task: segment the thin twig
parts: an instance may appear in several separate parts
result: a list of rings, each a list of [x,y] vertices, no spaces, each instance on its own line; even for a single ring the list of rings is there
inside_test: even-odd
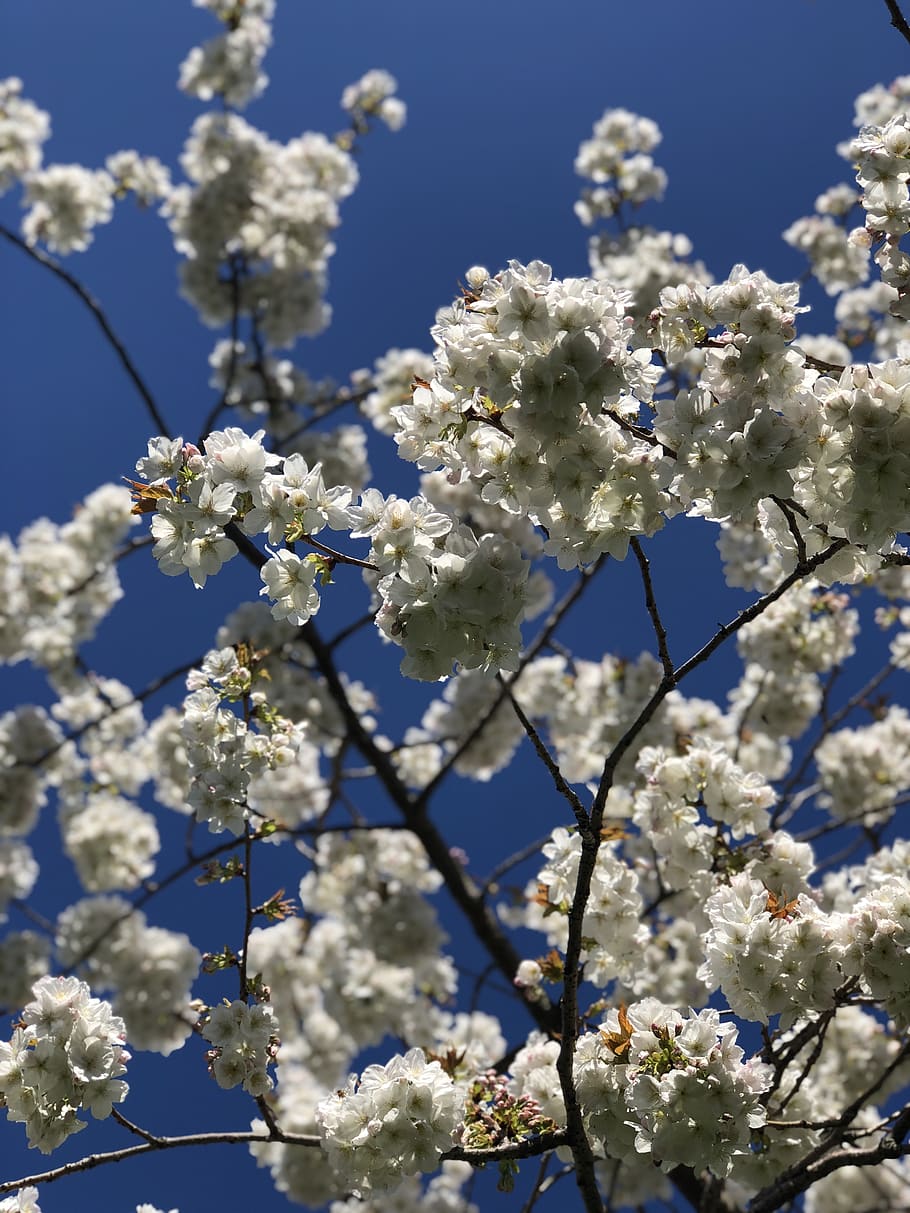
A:
[[[53,257],[32,245],[0,223],[0,235],[17,247],[36,262],[49,270],[74,291],[93,315],[143,401],[158,431],[162,436],[170,437],[170,431],[151,392],[119,337],[115,333],[100,304],[81,282]]]
[[[514,687],[525,669],[543,648],[550,643],[552,636],[572,606],[578,601],[597,573],[605,565],[606,557],[602,556],[590,566],[580,571],[579,578],[548,615],[541,630],[522,655],[518,671],[509,681],[509,686]],[[473,743],[483,732],[489,722],[505,701],[505,690],[501,688],[497,696],[468,733],[464,735],[454,750],[450,753],[437,773],[421,791],[415,801],[415,808],[423,809],[452,769]]]
[[[501,878],[512,869],[541,851],[542,846],[548,842],[550,838],[549,834],[535,840],[507,857],[495,866],[483,882],[481,887],[482,895],[487,896],[496,886]]]
[[[177,1137],[150,1137],[142,1144],[88,1156],[47,1171],[0,1183],[0,1194],[26,1187],[52,1183],[67,1176],[156,1151],[195,1146],[278,1142],[318,1149],[322,1146],[320,1136],[280,1132],[271,1136],[249,1130],[247,1131],[198,1133]]]
[[[834,713],[827,719],[819,734],[807,749],[795,771],[791,774],[781,791],[779,801],[771,822],[772,826],[779,824],[792,797],[795,790],[801,782],[813,760],[820,744],[852,711],[863,703],[897,668],[889,662],[880,670],[861,688],[856,692]]]
[[[579,828],[587,828],[589,824],[588,815],[578,796],[564,778],[556,762],[551,755],[536,729],[517,701],[508,684],[499,673],[497,679],[536,752],[548,771],[557,790],[569,803]]]
[[[646,604],[657,641],[659,657],[666,677],[674,677],[674,667],[669,652],[667,634],[658,609],[651,578],[649,562],[637,537],[632,537],[630,544],[640,568],[645,594]]]
[[[910,44],[910,28],[896,0],[885,0],[886,6],[891,16],[891,24],[901,35]]]
[[[787,525],[795,544],[798,561],[801,563],[805,561],[807,554],[804,538],[796,520],[796,514],[790,503],[779,497],[772,494],[770,498],[784,515]]]
[[[237,367],[237,353],[239,341],[240,291],[241,273],[244,267],[237,255],[232,253],[230,260],[231,276],[230,280],[231,294],[230,351],[224,386],[220,397],[214,404],[203,422],[197,442],[198,447],[202,447],[204,440],[208,437],[217,418],[226,407],[232,390]]]

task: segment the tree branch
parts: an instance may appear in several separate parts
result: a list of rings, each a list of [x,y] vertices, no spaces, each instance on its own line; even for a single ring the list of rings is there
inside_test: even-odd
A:
[[[569,928],[563,974],[562,1033],[557,1068],[560,1078],[578,1186],[589,1213],[593,1213],[595,1197],[598,1202],[593,1153],[586,1136],[574,1084],[574,1054],[578,1031],[578,988],[580,983],[584,917],[596,864],[606,803],[620,761],[672,689],[747,623],[756,618],[795,584],[808,576],[846,545],[846,539],[838,539],[822,552],[798,565],[778,586],[738,614],[734,620],[722,626],[707,643],[672,674],[666,674],[649,700],[607,757],[590,814],[590,830],[580,832],[582,846],[575,889],[568,917]]]
[[[646,605],[656,637],[659,655],[665,678],[674,676],[674,667],[669,653],[667,635],[658,609],[651,579],[649,562],[637,537],[633,537],[629,542],[639,566],[645,591]]]
[[[10,1181],[0,1183],[0,1194],[31,1186],[52,1183],[67,1176],[156,1151],[196,1146],[279,1142],[283,1144],[298,1145],[316,1149],[321,1148],[321,1139],[315,1135],[294,1134],[281,1132],[269,1135],[250,1131],[200,1133],[176,1137],[149,1137],[143,1144],[97,1154],[93,1154],[50,1170]]]
[[[515,685],[525,669],[541,650],[546,646],[572,606],[577,602],[607,559],[602,556],[592,565],[580,571],[580,577],[548,615],[541,630],[523,654],[518,670],[508,683],[511,688]],[[487,710],[447,757],[442,767],[418,795],[415,802],[416,808],[423,808],[461,757],[481,734],[493,716],[506,700],[506,692],[502,687],[499,693]]]
[[[64,282],[82,301],[91,312],[142,399],[160,435],[170,437],[170,431],[150,390],[147,386],[122,342],[114,331],[100,304],[81,282],[55,259],[40,249],[34,247],[3,225],[0,225],[0,235],[35,261],[49,270]]]
[[[556,789],[569,803],[580,829],[589,827],[588,815],[578,796],[564,778],[558,766],[534,726],[517,701],[508,683],[507,684],[500,673],[497,678],[535,750],[550,774]]]
[[[896,0],[885,0],[885,2],[891,17],[891,24],[901,35],[910,44],[910,27],[904,17]]]

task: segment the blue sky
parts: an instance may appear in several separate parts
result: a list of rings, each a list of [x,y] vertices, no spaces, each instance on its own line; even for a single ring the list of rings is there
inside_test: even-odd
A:
[[[345,377],[395,345],[428,347],[434,311],[452,299],[467,266],[541,258],[562,277],[586,272],[586,234],[573,215],[575,151],[605,107],[622,106],[655,119],[665,135],[655,157],[670,175],[666,200],[647,215],[655,225],[686,234],[717,278],[739,260],[780,280],[801,275],[805,264],[779,237],[824,188],[848,176],[833,147],[850,133],[855,94],[910,68],[908,48],[889,26],[885,5],[834,0],[766,0],[761,6],[708,3],[512,0],[454,6],[415,0],[336,0],[318,5],[279,0],[268,92],[247,111],[248,119],[281,140],[309,129],[331,133],[345,125],[337,102],[344,86],[374,66],[395,74],[410,117],[401,133],[376,132],[362,147],[360,189],[344,204],[329,292],[335,319],[327,334],[298,346],[294,357],[311,375]],[[99,483],[130,474],[152,431],[141,405],[90,318],[62,286],[5,243],[0,246],[0,323],[4,344],[3,529],[12,533],[41,513],[63,522],[77,501]],[[25,94],[51,113],[53,132],[44,159],[100,166],[108,153],[131,146],[175,166],[187,129],[202,107],[176,92],[177,66],[192,45],[215,32],[215,22],[187,0],[124,1],[0,0],[0,76],[22,76]],[[163,221],[126,205],[88,253],[67,260],[103,303],[175,430],[194,437],[211,403],[206,360],[215,338],[176,295],[175,261]],[[156,574],[145,552],[123,569],[129,595],[89,653],[96,668],[139,687],[161,670],[205,650],[225,610],[259,591],[239,559],[205,592]],[[280,1210],[287,1205],[241,1151],[222,1149],[97,1172],[47,1190],[42,1208],[131,1210],[140,1199],[194,1213],[220,1205]],[[708,527],[693,547],[675,527],[653,545],[657,579],[681,654],[688,654],[741,600],[723,589]],[[250,1113],[241,1097],[214,1098],[196,1049],[192,1064],[137,1058],[130,1067],[135,1092],[126,1113],[156,1129],[246,1127]],[[651,643],[630,564],[618,569],[570,637],[586,656],[617,649],[632,657]],[[476,843],[481,855],[505,854],[532,834],[509,824],[509,807],[532,800],[539,770],[525,760],[517,785],[458,788],[448,801],[452,832],[492,819],[503,824]],[[351,672],[376,678],[389,732],[425,694],[395,682],[396,656],[368,637],[351,648]],[[384,492],[410,490],[414,471],[378,445],[373,453],[374,481]],[[184,929],[219,920],[211,898],[201,910],[173,897],[162,906],[163,922]],[[2,1128],[5,1178],[40,1168],[41,1158],[19,1149],[20,1130]],[[0,710],[41,691],[40,678],[4,670]],[[50,862],[36,898],[48,914],[73,878]],[[60,1155],[62,1160],[122,1139],[93,1126]],[[809,331],[825,331],[830,321],[823,295],[808,293],[820,311],[803,322]],[[0,199],[0,223],[19,225],[18,198]],[[736,674],[699,688],[719,692]]]

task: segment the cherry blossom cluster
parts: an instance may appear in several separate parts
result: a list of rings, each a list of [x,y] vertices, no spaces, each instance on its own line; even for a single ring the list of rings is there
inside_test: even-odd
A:
[[[555,280],[547,265],[514,263],[495,277],[478,266],[468,272],[469,295],[438,315],[432,334],[436,343],[434,379],[415,389],[412,403],[392,411],[400,427],[395,437],[401,455],[427,471],[444,466],[451,474],[480,480],[483,498],[517,514],[526,514],[548,534],[545,551],[566,568],[591,561],[605,551],[622,558],[632,534],[650,534],[661,527],[671,469],[660,448],[637,437],[620,423],[638,416],[640,402],[649,401],[660,374],[646,348],[630,348],[629,294],[590,280]]]
[[[38,1191],[33,1186],[20,1189],[15,1195],[0,1200],[0,1213],[42,1213],[37,1201]]]
[[[295,763],[305,730],[272,710],[262,690],[253,686],[255,672],[242,663],[234,646],[209,652],[200,668],[187,677],[189,693],[184,703],[181,730],[187,761],[189,784],[187,803],[194,809],[198,821],[207,823],[211,832],[243,833],[251,812],[249,798],[250,782],[255,776]],[[240,703],[244,709],[243,717],[224,704]],[[254,654],[245,654],[252,665],[256,665]]]
[[[48,114],[21,96],[22,81],[14,76],[0,81],[0,192],[4,192],[17,181],[38,169],[42,159],[42,144],[50,135],[50,122]]]
[[[692,259],[693,247],[689,238],[682,234],[660,231],[645,227],[626,227],[619,231],[600,231],[589,238],[588,251],[591,277],[632,293],[627,315],[634,321],[635,344],[650,344],[651,314],[659,305],[660,292],[665,286],[696,282],[709,286],[713,280],[701,261]],[[698,356],[696,352],[688,361],[696,363]]]
[[[21,1006],[30,999],[33,984],[50,971],[51,944],[47,937],[33,930],[9,931],[0,942],[0,1006],[9,1012]]]
[[[905,439],[910,422],[910,380],[905,362],[894,359],[879,365],[847,367],[837,379],[826,376],[817,379],[803,401],[812,422],[805,436],[820,456],[801,472],[793,495],[814,522],[825,525],[830,536],[845,536],[852,543],[889,551],[897,533],[910,529],[910,491],[907,487],[910,457]]]
[[[406,105],[395,95],[397,88],[397,81],[390,73],[382,69],[372,69],[357,81],[345,88],[341,100],[341,106],[351,117],[355,130],[361,131],[370,117],[375,117],[393,131],[400,130],[406,121]]]
[[[32,848],[25,839],[37,825],[40,811],[47,801],[47,787],[64,774],[65,764],[60,753],[62,733],[43,708],[25,706],[0,715],[0,920],[5,921],[10,900],[27,897],[35,885],[39,870]],[[21,998],[9,998],[9,1004],[19,1005]]]
[[[441,1058],[463,1096],[471,1079],[503,1055],[506,1044],[497,1020],[483,1012],[453,1014],[447,1007],[457,987],[454,966],[439,951],[444,939],[425,896],[439,887],[439,877],[412,836],[398,831],[377,830],[322,836],[313,855],[314,869],[300,884],[303,917],[251,932],[247,960],[269,986],[281,1024],[282,1044],[277,1066],[277,1089],[267,1098],[281,1124],[296,1132],[317,1133],[316,1106],[343,1085],[358,1051],[391,1032],[436,1058]],[[350,1180],[331,1171],[324,1156],[293,1146],[272,1143],[250,1147],[258,1162],[269,1167],[279,1190],[314,1207],[350,1189]]]
[[[860,193],[845,184],[827,190],[815,200],[815,214],[795,221],[782,235],[785,241],[805,254],[810,262],[812,273],[830,295],[837,295],[866,281],[869,276],[869,253],[865,240],[859,240],[846,230],[845,224],[853,209],[860,202]]]
[[[351,1191],[360,1192],[394,1187],[401,1177],[436,1170],[441,1154],[451,1146],[460,1111],[456,1086],[437,1061],[427,1061],[422,1050],[413,1049],[403,1056],[397,1054],[387,1065],[369,1065],[358,1080],[354,1075],[345,1087],[321,1102],[315,1110],[325,1149],[338,1176]]]
[[[856,902],[849,912],[838,917],[834,927],[835,950],[841,967],[848,975],[859,977],[871,997],[880,1002],[900,1026],[906,1028],[910,1022],[910,897],[910,880],[905,873],[896,873],[888,879],[884,879]]]
[[[377,1043],[385,1033],[394,1031],[433,1047],[447,1039],[452,1025],[440,1026],[436,1006],[454,994],[456,978],[452,962],[439,951],[445,938],[426,895],[438,889],[440,880],[417,841],[401,831],[385,830],[321,836],[311,855],[313,869],[302,878],[299,893],[307,930],[294,918],[252,933],[249,944],[249,962],[272,990],[272,1002],[282,1027],[282,1060],[291,1054],[329,1085],[343,1076],[359,1049]]]
[[[712,925],[704,938],[706,960],[699,974],[710,990],[720,986],[730,1008],[742,1018],[767,1022],[770,1016],[781,1014],[784,1025],[811,1011],[833,1006],[834,992],[843,980],[831,943],[830,924],[811,897],[801,892],[792,899],[768,889],[766,884],[744,872],[732,876],[728,885],[721,885],[708,899],[704,909]]]
[[[0,536],[0,583],[4,587],[0,609],[0,661],[11,663],[26,659],[49,669],[70,665],[75,648],[92,637],[97,627],[123,593],[113,560],[131,525],[129,492],[121,486],[105,485],[86,496],[68,523],[58,525],[43,517],[21,531],[15,543],[6,536]]]
[[[762,1126],[767,1116],[760,1098],[770,1081],[771,1067],[745,1059],[734,1024],[721,1022],[718,1010],[708,1009],[686,1016],[655,999],[645,999],[624,1009],[608,1012],[599,1031],[581,1036],[576,1049],[575,1064],[578,1093],[589,1132],[607,1154],[622,1157],[630,1148],[649,1156],[666,1172],[679,1164],[709,1169],[717,1176],[729,1175],[737,1157],[749,1153],[752,1132]]]
[[[298,629],[285,620],[275,620],[265,602],[260,599],[242,605],[230,614],[216,634],[216,645],[220,648],[245,644],[254,652],[256,667],[267,684],[269,702],[278,714],[306,726],[308,738],[324,754],[335,755],[344,741],[345,724],[338,707],[317,668],[313,654]],[[372,733],[376,727],[377,700],[372,692],[361,682],[342,673],[341,677],[351,704],[367,732]],[[282,775],[298,774],[297,791],[301,812],[300,821],[313,814],[309,809],[318,802],[320,793],[312,778],[312,767],[305,764],[282,768]],[[281,818],[293,817],[293,806],[286,806]],[[172,722],[167,731],[174,732]]]
[[[820,779],[819,804],[835,817],[845,821],[858,820],[871,825],[889,819],[899,795],[910,789],[910,714],[901,706],[893,706],[884,718],[862,727],[837,729],[818,745],[816,760]]]
[[[862,190],[862,206],[866,213],[865,229],[857,233],[857,241],[868,247],[875,241],[878,245],[873,255],[883,282],[898,291],[899,298],[891,307],[892,314],[907,319],[908,304],[906,298],[909,282],[905,252],[900,249],[900,242],[910,229],[910,193],[907,182],[910,175],[910,128],[907,112],[897,112],[880,126],[866,125],[851,142],[850,149],[857,167],[857,181]]]
[[[419,350],[392,348],[377,360],[372,372],[362,371],[357,377],[369,384],[371,389],[363,400],[362,411],[380,433],[393,434],[398,426],[390,410],[410,402],[415,381],[419,379],[429,380],[433,373],[433,361],[430,355]]]
[[[332,1201],[329,1213],[479,1213],[479,1207],[469,1200],[463,1189],[469,1185],[474,1172],[470,1164],[448,1159],[442,1163],[438,1174],[423,1187],[418,1176],[407,1177],[391,1193],[372,1193],[365,1198],[352,1196],[344,1200]]]
[[[583,923],[585,969],[587,978],[599,986],[605,986],[620,974],[628,978],[650,936],[648,927],[641,919],[643,904],[637,873],[616,854],[616,846],[603,844],[599,849]],[[558,826],[542,849],[546,862],[537,876],[538,891],[534,904],[541,914],[530,916],[537,928],[547,932],[549,942],[564,949],[568,935],[568,914],[576,884],[582,847],[580,834]]]
[[[520,723],[511,707],[501,695],[499,686],[480,671],[464,670],[448,681],[441,697],[432,702],[424,714],[419,728],[411,727],[406,731],[403,745],[393,754],[396,767],[409,784],[418,788],[429,782],[441,768],[444,756],[455,755],[454,767],[458,773],[484,782],[509,764],[524,734]],[[466,742],[480,720],[486,721],[484,729],[465,747]]]
[[[663,195],[667,181],[665,172],[655,165],[649,154],[661,140],[660,129],[652,120],[621,109],[612,109],[605,112],[595,124],[592,138],[582,143],[575,161],[575,171],[581,176],[594,182],[594,188],[586,188],[575,207],[576,213],[584,224],[591,225],[595,219],[614,215],[625,202],[635,206],[649,199],[658,199]]]
[[[376,590],[383,602],[375,620],[382,632],[406,650],[401,673],[424,681],[447,677],[456,663],[465,669],[510,670],[517,668],[521,639],[519,625],[525,614],[525,593],[529,564],[517,546],[503,536],[483,533],[478,540],[471,528],[455,523],[452,517],[433,508],[425,498],[415,497],[407,501],[394,496],[387,499],[371,488],[349,512],[354,524],[351,536],[371,538],[370,560],[380,572]]]
[[[775,802],[775,793],[758,772],[744,771],[730,756],[722,743],[695,737],[682,755],[670,754],[660,749],[646,748],[639,756],[639,770],[646,776],[646,787],[635,800],[636,819],[650,832],[675,831],[681,827],[681,817],[688,816],[691,824],[699,819],[698,808],[703,807],[708,820],[716,825],[726,825],[734,839],[763,832],[770,823],[769,810]]]
[[[717,520],[749,514],[764,496],[793,494],[792,472],[803,452],[796,424],[781,414],[781,406],[803,384],[803,357],[789,347],[795,336],[795,316],[799,312],[797,283],[777,284],[760,271],[754,272],[739,264],[724,283],[706,287],[698,283],[663,289],[655,319],[655,337],[669,362],[677,364],[719,327],[724,330],[708,351],[699,386],[658,403],[654,430],[660,441],[675,452],[676,474],[671,487],[684,507]]]
[[[358,173],[351,155],[322,134],[307,132],[283,145],[271,140],[237,114],[212,112],[195,120],[180,163],[188,180],[172,189],[164,208],[177,250],[186,258],[181,267],[181,288],[209,325],[227,323],[234,313],[257,314],[262,334],[275,345],[290,345],[299,335],[319,333],[329,322],[330,310],[324,300],[328,262],[334,249],[330,233],[340,224],[338,205],[357,186]]]
[[[8,1119],[25,1124],[30,1146],[48,1154],[86,1124],[77,1115],[81,1107],[98,1119],[104,1119],[111,1114],[112,1104],[123,1101],[129,1088],[122,1078],[130,1055],[124,1047],[125,1031],[123,1020],[113,1015],[109,1004],[91,997],[89,987],[74,977],[41,978],[33,987],[33,1000],[22,1010],[22,1025],[15,1028],[9,1043],[0,1042],[0,1106],[6,1107]]]
[[[848,596],[825,590],[809,578],[741,630],[736,644],[746,666],[743,678],[730,697],[731,706],[740,718],[740,727],[760,727],[765,733],[778,738],[796,738],[803,733],[817,712],[822,696],[822,676],[852,655],[859,626],[858,612],[848,607]],[[770,562],[780,571],[780,560]],[[734,533],[740,538],[741,531],[738,527]]]
[[[169,197],[171,189],[170,173],[156,157],[143,157],[133,150],[124,150],[107,156],[104,169],[92,170],[77,164],[52,164],[42,168],[35,162],[23,173],[24,203],[29,209],[22,222],[22,234],[29,244],[43,243],[53,251],[64,254],[85,251],[94,240],[94,229],[109,222],[114,216],[114,202],[132,192],[141,205],[148,206]]]
[[[225,31],[202,46],[193,48],[180,68],[179,88],[207,103],[217,96],[233,108],[243,107],[264,90],[268,81],[260,66],[271,42],[270,22],[274,13],[274,0],[193,0],[197,6],[208,9],[226,25]]]
[[[84,973],[96,990],[111,992],[113,1008],[126,1024],[130,1043],[136,1048],[156,1051],[166,1056],[183,1045],[195,1026],[196,1016],[190,1006],[190,988],[199,971],[201,956],[187,935],[148,924],[145,915],[120,896],[98,896],[79,900],[59,914],[56,926],[55,943],[60,963]]]
[[[266,534],[272,544],[316,534],[328,526],[339,530],[351,524],[347,508],[352,491],[341,485],[326,489],[319,464],[310,469],[301,455],[293,454],[283,460],[263,447],[264,429],[250,436],[235,426],[208,435],[203,452],[179,439],[150,439],[148,456],[136,462],[137,472],[151,483],[149,488],[139,485],[137,494],[157,503],[151,529],[156,541],[154,553],[162,572],[175,577],[187,571],[198,588],[236,554],[237,545],[224,534],[224,527],[235,519],[247,535]],[[313,584],[317,570],[311,561],[301,561],[291,550],[284,550],[271,557],[262,568],[265,591],[275,591],[274,617],[300,624],[318,609],[318,597]],[[177,486],[172,489],[167,482],[176,478]]]
[[[125,798],[106,791],[99,791],[86,797],[81,805],[65,808],[61,815],[61,831],[64,850],[74,863],[82,886],[87,892],[105,892],[117,889],[128,890],[136,888],[155,871],[155,857],[160,849],[160,839],[154,816]]]
[[[713,280],[702,262],[690,259],[694,247],[686,235],[659,230],[633,222],[640,203],[662,196],[668,179],[663,169],[655,165],[649,154],[661,140],[660,130],[652,120],[621,110],[608,110],[595,125],[593,139],[582,142],[575,164],[577,173],[592,180],[594,185],[585,187],[575,207],[576,215],[587,228],[601,220],[614,219],[613,229],[603,229],[590,237],[588,249],[591,277],[631,293],[626,313],[633,322],[634,344],[651,345],[651,313],[658,305],[661,288],[695,282],[709,285]]]
[[[9,902],[15,899],[26,899],[31,892],[38,877],[38,865],[30,847],[21,840],[3,839],[0,843],[0,921],[6,921]]]
[[[273,1062],[278,1046],[276,1019],[272,1007],[265,1003],[251,1005],[235,999],[231,1004],[226,1002],[212,1008],[201,1030],[203,1037],[214,1046],[209,1055],[210,1070],[221,1088],[229,1089],[242,1084],[243,1089],[255,1097],[261,1097],[274,1085],[266,1068]]]

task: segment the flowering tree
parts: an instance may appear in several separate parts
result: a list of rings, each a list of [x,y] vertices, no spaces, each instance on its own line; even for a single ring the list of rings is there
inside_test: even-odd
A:
[[[662,1205],[770,1213],[803,1198],[808,1213],[910,1209],[910,848],[898,821],[910,783],[910,715],[893,701],[910,663],[910,558],[899,540],[910,528],[910,256],[910,76],[858,98],[855,135],[841,147],[855,183],[835,185],[785,235],[835,302],[836,336],[800,332],[800,288],[739,265],[715,285],[684,237],[638,225],[638,205],[663,193],[656,124],[622,109],[605,112],[578,153],[579,219],[592,228],[590,278],[558,279],[544,262],[467,270],[460,296],[437,313],[430,352],[395,349],[341,388],[314,384],[281,350],[327,325],[327,269],[340,203],[358,184],[353,153],[377,122],[398,130],[406,115],[389,74],[373,70],[344,92],[345,132],[274,142],[240,115],[263,86],[273,0],[198,0],[224,27],[181,65],[180,88],[215,107],[195,121],[182,155],[183,181],[135,150],[111,154],[102,170],[42,162],[49,120],[13,78],[0,84],[0,186],[24,188],[23,230],[0,235],[68,285],[92,313],[134,384],[155,431],[127,481],[92,491],[69,523],[41,519],[1,545],[4,662],[29,661],[46,674],[49,700],[0,717],[0,913],[27,916],[39,869],[29,840],[50,797],[83,894],[74,904],[0,938],[0,1001],[15,1018],[0,1046],[0,1102],[13,1133],[48,1155],[93,1119],[115,1119],[126,1143],[31,1176],[2,1176],[0,1210],[36,1210],[39,1184],[138,1155],[226,1142],[248,1149],[288,1200],[337,1212],[475,1209],[474,1172],[492,1166],[507,1193],[522,1171],[522,1208],[544,1208],[577,1185],[577,1206],[590,1211]],[[81,251],[129,194],[162,214],[174,237],[183,294],[220,336],[211,357],[215,398],[189,434],[173,431],[104,311],[60,257]],[[210,651],[138,692],[87,664],[83,650],[121,594],[118,562],[141,548],[167,577],[189,577],[202,592],[228,561],[246,566],[249,601],[213,623]],[[749,605],[681,654],[651,576],[648,542],[674,515],[713,523],[727,583],[749,593]],[[502,779],[523,742],[537,756],[550,833],[510,844],[484,879],[434,809],[452,781]],[[218,1088],[242,1088],[254,1105],[250,1128],[168,1137],[125,1116],[131,1051],[208,1069]],[[611,570],[625,559],[637,567],[653,652],[582,659],[569,646],[572,613],[581,598],[609,592]],[[369,670],[345,671],[343,646],[369,627],[401,652],[401,677],[436,686],[418,720],[391,738],[380,731]],[[152,924],[161,890],[190,879],[240,891],[227,944]],[[356,416],[421,471],[421,493],[404,498],[369,485],[366,432]],[[470,990],[447,952],[434,895],[443,894],[487,956],[485,978]],[[887,632],[888,658],[844,696],[834,679],[856,649],[861,621]],[[689,675],[735,649],[743,667],[724,704],[691,697]],[[165,871],[158,852],[180,814],[188,824],[186,861]],[[263,895],[288,852],[300,889]],[[144,703],[182,678],[185,690],[149,719]],[[323,624],[338,600],[359,601],[355,622]],[[509,899],[508,876],[525,870],[531,878]],[[368,779],[376,809],[355,791]]]

